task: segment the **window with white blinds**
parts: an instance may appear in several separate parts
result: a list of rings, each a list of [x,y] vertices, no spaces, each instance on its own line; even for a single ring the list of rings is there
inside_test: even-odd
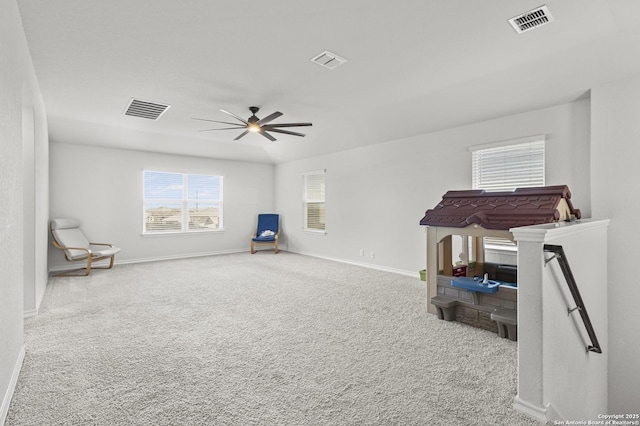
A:
[[[144,170],[143,175],[143,234],[154,234],[221,230],[223,226],[223,200],[222,196],[223,182],[222,176],[163,172]]]
[[[304,222],[304,230],[325,232],[325,170],[318,171],[308,172],[303,174],[303,200]]]
[[[483,189],[487,191],[510,191],[517,188],[543,186],[545,185],[545,135],[540,135],[527,138],[474,147],[470,148],[472,155],[472,188],[477,189]]]
[[[471,147],[472,157],[472,188],[488,191],[511,191],[517,188],[545,186],[545,135],[537,135],[530,137]],[[511,251],[516,249],[516,244],[507,239],[491,237],[483,237],[484,247],[498,250],[507,250]]]

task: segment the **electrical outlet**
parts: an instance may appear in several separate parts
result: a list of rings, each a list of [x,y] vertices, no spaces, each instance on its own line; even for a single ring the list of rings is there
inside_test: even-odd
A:
[[[375,252],[371,251],[370,253],[370,257],[373,258],[375,258]]]
[[[360,256],[364,256],[365,254],[364,249],[360,249]]]

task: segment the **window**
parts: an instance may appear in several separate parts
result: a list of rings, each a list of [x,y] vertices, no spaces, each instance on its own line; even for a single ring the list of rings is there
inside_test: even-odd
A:
[[[161,172],[144,170],[143,175],[143,234],[149,234],[221,230],[223,226],[222,203],[222,176]]]
[[[517,188],[545,186],[545,135],[538,135],[530,137],[471,147],[472,157],[472,188],[488,191],[511,191]],[[483,238],[485,249],[492,249],[497,252],[496,256],[501,256],[500,252],[516,251],[516,244],[506,239],[489,237]]]
[[[325,232],[325,170],[303,173],[304,187],[303,201],[304,219],[304,230]]]
[[[471,147],[472,157],[472,189],[483,189],[487,191],[509,191],[517,188],[541,186],[545,185],[544,169],[545,165],[545,154],[544,149],[545,139],[543,135],[486,145]]]

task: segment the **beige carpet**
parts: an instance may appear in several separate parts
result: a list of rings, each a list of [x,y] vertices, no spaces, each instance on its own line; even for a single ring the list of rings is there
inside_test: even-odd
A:
[[[53,278],[48,286],[40,315],[26,321],[26,358],[5,425],[480,425],[533,425],[538,424],[510,408],[516,392],[516,344],[490,332],[455,323],[444,322],[425,312],[425,283],[413,278],[287,253],[259,252],[120,266],[108,271],[96,271],[86,278]]]

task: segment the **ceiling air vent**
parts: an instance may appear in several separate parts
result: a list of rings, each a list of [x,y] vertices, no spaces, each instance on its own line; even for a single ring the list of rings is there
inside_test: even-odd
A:
[[[325,51],[312,58],[311,61],[326,68],[330,69],[334,69],[340,65],[346,62],[347,60],[335,54],[328,51]]]
[[[141,100],[132,98],[129,103],[124,114],[130,116],[149,119],[156,120],[171,106],[168,105],[160,104],[148,101]]]
[[[544,5],[509,19],[509,22],[516,31],[519,34],[539,27],[554,21],[554,19],[546,5]]]

